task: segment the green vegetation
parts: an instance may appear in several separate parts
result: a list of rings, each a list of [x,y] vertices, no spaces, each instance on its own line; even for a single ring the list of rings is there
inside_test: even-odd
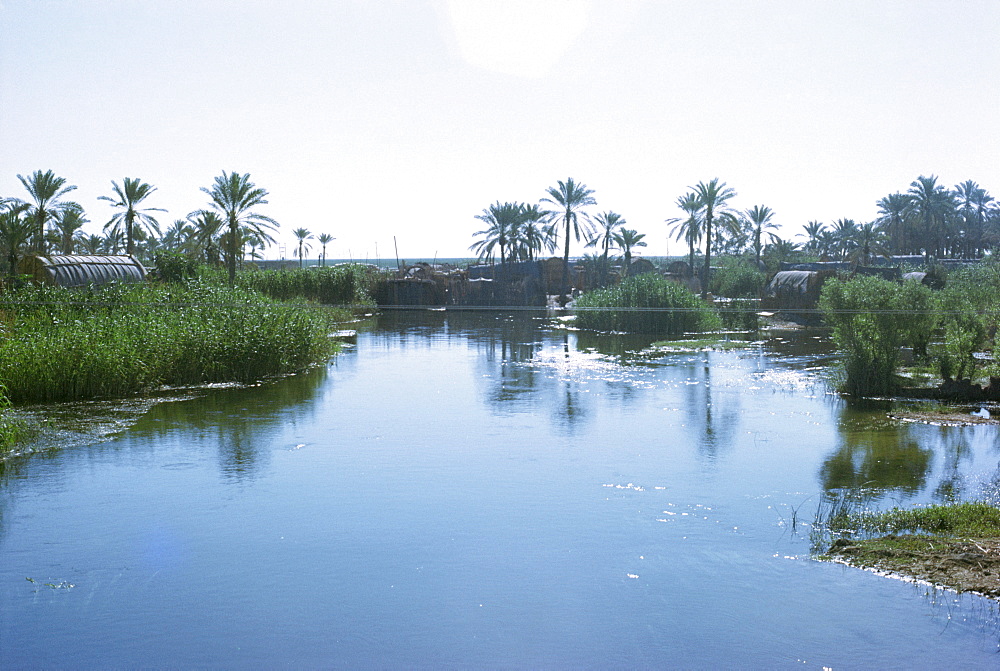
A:
[[[329,336],[336,322],[347,316],[341,311],[276,303],[255,291],[198,281],[186,285],[114,285],[94,290],[75,290],[30,286],[6,292],[0,305],[0,377],[12,402],[41,402],[127,396],[165,385],[184,385],[228,381],[248,383],[270,376],[299,371],[326,359],[335,352],[336,344]]]
[[[370,297],[374,292],[374,285],[380,276],[379,272],[367,266],[354,264],[342,266],[294,270],[263,271],[255,270],[246,270],[238,275],[236,281],[237,286],[258,291],[274,299],[283,301],[303,299],[326,305],[360,307],[374,307],[374,303]]]
[[[901,346],[921,337],[931,313],[920,313],[918,308],[929,289],[916,289],[876,277],[860,276],[850,279],[832,279],[825,283],[820,297],[820,308],[828,325],[832,326],[834,342],[843,353],[846,376],[844,391],[854,396],[881,396],[893,394],[897,387],[895,374]]]
[[[767,280],[767,275],[752,264],[741,259],[727,259],[727,261],[713,273],[710,284],[711,293],[729,298],[759,298]]]
[[[654,274],[645,274],[623,280],[619,285],[586,293],[576,300],[577,325],[583,328],[610,331],[645,333],[666,336],[695,332],[718,330],[722,325],[720,318],[713,308],[683,286]]]
[[[880,534],[895,534],[903,532],[921,532],[929,534],[964,537],[1000,537],[1000,508],[983,502],[966,502],[946,505],[931,505],[926,507],[905,509],[896,507],[886,511],[877,512],[855,509],[851,506],[842,506],[831,509],[831,514],[823,520],[823,525],[831,531],[865,535]]]

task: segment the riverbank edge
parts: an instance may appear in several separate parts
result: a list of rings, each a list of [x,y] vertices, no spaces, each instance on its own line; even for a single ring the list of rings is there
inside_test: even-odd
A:
[[[835,562],[885,575],[926,582],[932,585],[962,593],[971,593],[1000,601],[1000,538],[959,538],[930,534],[889,534],[884,536],[864,540],[840,538],[833,542],[825,554],[819,555],[816,559]]]
[[[968,501],[911,508],[898,507],[879,512],[870,511],[849,502],[842,502],[829,508],[827,514],[820,514],[820,538],[836,537],[823,552],[816,555],[818,560],[833,561],[883,574],[919,581],[960,592],[970,592],[1000,601],[1000,507],[984,501]]]

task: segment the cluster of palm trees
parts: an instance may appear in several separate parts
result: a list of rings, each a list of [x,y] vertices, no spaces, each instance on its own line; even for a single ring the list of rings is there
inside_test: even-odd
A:
[[[321,244],[322,250],[320,259],[321,266],[325,266],[327,257],[326,252],[326,246],[336,239],[328,233],[323,233],[315,236],[307,229],[302,227],[292,230],[297,242],[297,248],[295,254],[299,259],[299,267],[303,268],[305,256],[312,248],[308,241],[314,239]]]
[[[1000,243],[1000,206],[988,192],[974,181],[968,180],[950,189],[938,184],[936,175],[917,177],[905,193],[898,192],[888,195],[877,202],[878,216],[875,220],[859,224],[852,219],[838,219],[828,226],[814,220],[804,226],[806,241],[803,248],[806,252],[828,258],[866,262],[876,255],[929,255],[938,258],[948,257],[972,259],[981,258],[985,252]]]
[[[546,189],[546,196],[537,204],[496,202],[475,216],[488,226],[473,235],[481,237],[470,248],[483,260],[493,261],[499,256],[500,263],[535,260],[542,252],[554,253],[562,237],[564,259],[562,285],[568,289],[568,264],[571,240],[584,241],[588,247],[601,247],[600,266],[606,276],[610,248],[622,250],[627,266],[631,261],[632,248],[647,245],[641,240],[645,235],[623,227],[628,222],[619,214],[609,210],[592,218],[583,209],[596,204],[593,190],[571,178]]]
[[[216,177],[211,187],[201,189],[208,197],[208,206],[177,220],[161,235],[159,221],[150,213],[166,211],[161,208],[143,206],[146,200],[157,189],[140,179],[126,177],[121,184],[112,180],[111,195],[98,197],[111,203],[116,212],[103,228],[104,235],[86,235],[80,230],[88,221],[81,205],[65,197],[77,187],[51,172],[38,170],[27,176],[17,175],[30,198],[0,198],[0,246],[9,271],[13,272],[19,257],[29,253],[45,255],[49,253],[126,254],[149,260],[157,250],[179,251],[208,262],[226,265],[231,281],[248,252],[251,258],[259,258],[258,251],[275,241],[270,234],[279,226],[275,220],[254,210],[267,202],[268,191],[255,185],[248,174],[226,173]]]

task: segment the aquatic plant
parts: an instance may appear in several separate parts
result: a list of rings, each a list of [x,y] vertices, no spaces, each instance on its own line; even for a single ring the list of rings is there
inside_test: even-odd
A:
[[[684,287],[670,280],[654,274],[644,274],[624,280],[618,286],[587,292],[576,301],[577,325],[588,329],[645,333],[665,336],[680,335],[685,333],[718,330],[722,324],[718,315],[711,306]]]
[[[330,267],[273,271],[245,270],[239,274],[236,280],[237,286],[255,290],[277,300],[305,299],[329,305],[373,308],[374,285],[381,275],[369,267],[358,264],[349,264]]]
[[[250,290],[195,282],[188,285],[113,285],[87,291],[31,286],[5,293],[0,305],[0,378],[13,402],[67,400],[126,396],[162,386],[234,381],[246,384],[266,377],[299,371],[327,359],[337,347],[329,336],[337,321],[349,317],[347,313],[323,307],[281,304]]]

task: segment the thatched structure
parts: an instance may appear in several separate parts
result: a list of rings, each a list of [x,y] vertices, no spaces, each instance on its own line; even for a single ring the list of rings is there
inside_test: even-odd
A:
[[[814,310],[818,305],[821,289],[824,282],[836,273],[832,271],[787,270],[778,272],[772,279],[765,288],[761,304],[762,309],[783,311]]]
[[[147,270],[132,256],[105,256],[59,255],[57,256],[28,256],[23,258],[18,265],[18,274],[29,275],[36,282],[48,285],[67,287],[98,286],[113,282],[141,282],[145,280]]]

